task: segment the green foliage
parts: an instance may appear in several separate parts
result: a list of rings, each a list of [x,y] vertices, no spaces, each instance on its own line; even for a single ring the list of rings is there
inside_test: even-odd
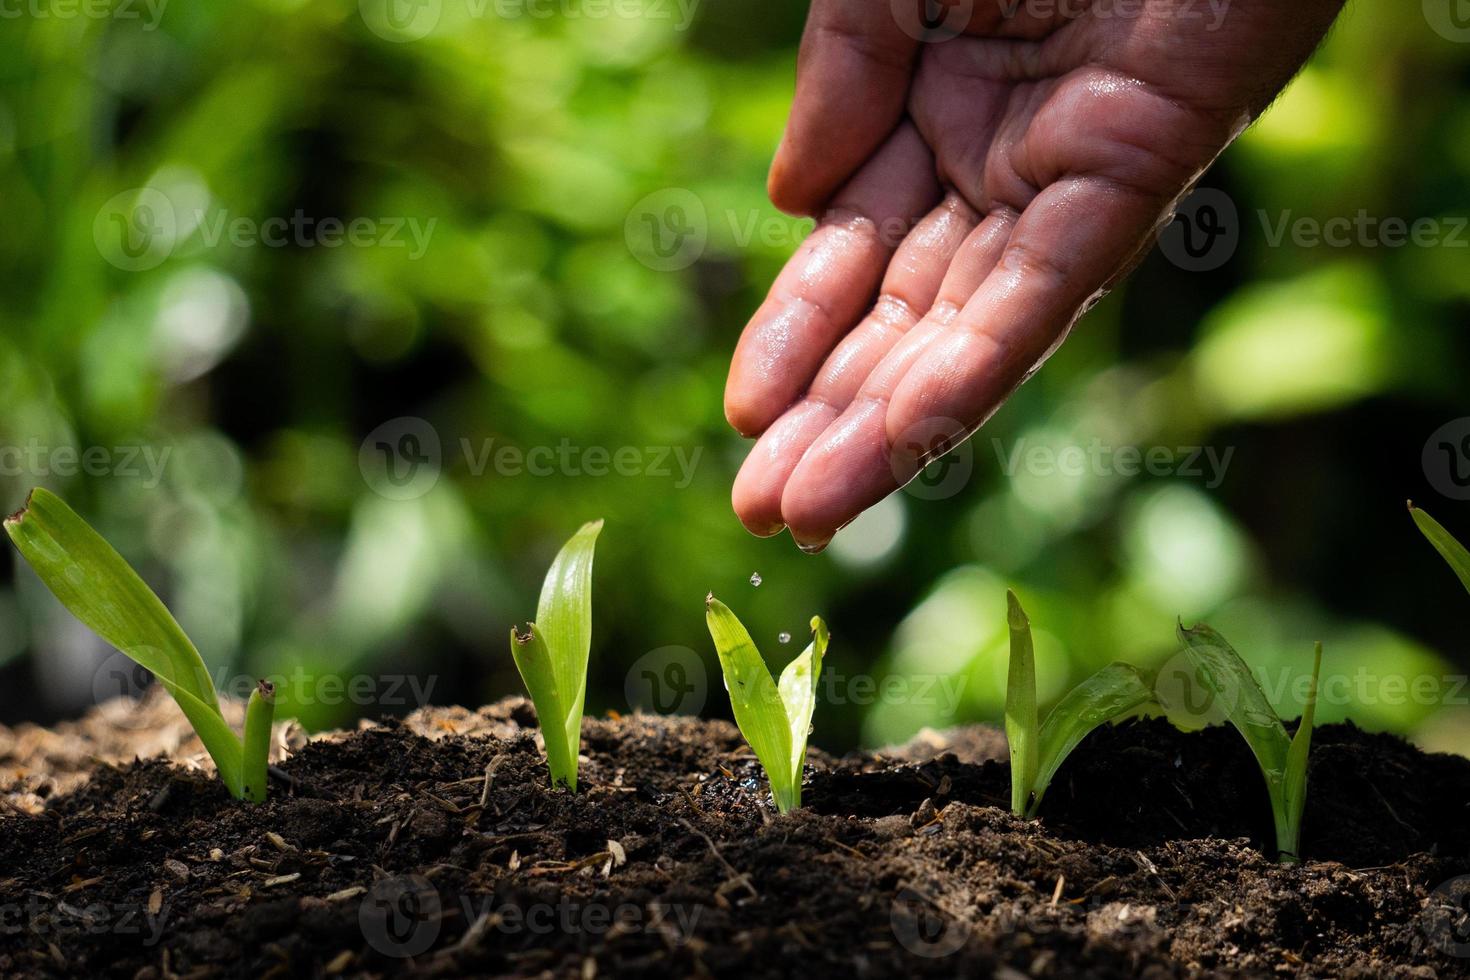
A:
[[[1005,717],[1006,733],[1011,755],[1012,809],[1018,816],[1035,817],[1048,785],[1064,760],[1088,733],[1103,724],[1153,701],[1153,695],[1147,680],[1136,668],[1124,663],[1111,663],[1083,681],[1062,698],[1038,727],[1038,719],[1033,643],[1029,620],[1015,594],[1008,590],[1008,623],[1011,637]]]
[[[5,521],[6,532],[45,585],[73,615],[124,654],[151,672],[180,706],[215,763],[221,779],[233,796],[261,803],[266,797],[266,767],[273,707],[271,686],[262,682],[247,705],[243,744],[223,718],[209,673],[197,650],[165,606],[125,560],[60,498],[41,487],[31,492],[25,508]]]
[[[1249,221],[1230,262],[1214,273],[1181,271],[1152,253],[972,444],[977,462],[962,493],[898,496],[843,534],[821,561],[749,535],[730,517],[730,482],[744,450],[720,412],[732,344],[805,228],[765,200],[765,175],[785,122],[805,6],[767,0],[698,6],[689,30],[675,17],[470,16],[451,4],[427,36],[409,41],[353,4],[279,4],[169,3],[158,18],[6,18],[0,48],[9,83],[0,112],[0,311],[0,503],[12,510],[35,482],[57,488],[159,585],[206,662],[235,676],[376,674],[383,670],[481,678],[460,697],[482,703],[508,693],[499,626],[527,616],[507,599],[528,554],[554,553],[571,513],[607,516],[629,547],[600,548],[599,634],[703,643],[686,611],[691,581],[731,599],[751,572],[802,588],[740,611],[755,636],[774,636],[813,609],[845,609],[843,663],[870,675],[933,674],[936,649],[965,689],[947,702],[889,699],[824,706],[824,733],[835,747],[905,741],[921,728],[1000,719],[1005,677],[987,670],[1005,646],[1004,582],[1068,582],[1067,602],[1045,624],[1071,659],[1041,669],[1062,691],[1113,659],[1146,664],[1155,622],[1208,618],[1228,602],[1262,636],[1276,629],[1253,565],[1311,570],[1297,591],[1306,617],[1331,622],[1312,598],[1357,573],[1347,564],[1310,561],[1321,540],[1345,540],[1406,474],[1362,465],[1358,432],[1395,425],[1395,406],[1419,405],[1415,418],[1463,416],[1463,248],[1307,248],[1291,232],[1270,246],[1277,219],[1453,215],[1464,211],[1470,45],[1444,43],[1415,4],[1362,5],[1338,24],[1309,67],[1223,157],[1206,183],[1228,187],[1241,216],[1270,215],[1272,230]],[[431,493],[410,500],[381,496],[360,470],[365,438],[393,416],[422,417],[439,435],[441,467]],[[45,715],[38,686],[56,681],[17,662],[57,640],[35,590],[0,571],[0,651],[24,714]],[[1335,506],[1303,514],[1297,533],[1258,538],[1236,516],[1257,497],[1242,466],[1278,474],[1276,486],[1332,486]],[[294,219],[374,222],[378,239],[296,247],[232,241],[231,225]],[[1367,623],[1360,657],[1387,674],[1460,669],[1382,623]],[[1401,732],[1452,732],[1459,708],[1381,700],[1356,708],[1365,724]],[[343,698],[301,697],[282,683],[276,709],[316,731],[374,712]],[[586,709],[625,708],[620,679],[644,649],[631,643],[601,650]],[[1159,479],[1136,447],[1235,450],[1228,473],[1202,456],[1199,478]],[[697,264],[671,271],[646,264],[653,229],[705,243]],[[1385,583],[1384,608],[1410,608],[1439,570],[1426,563]],[[1419,636],[1452,636],[1461,610],[1424,602],[1410,618]],[[981,579],[995,610],[952,616],[956,588]],[[1305,414],[1325,436],[1305,454],[1289,436]],[[81,454],[124,447],[144,451],[97,471]],[[1066,455],[1099,441],[1117,451],[1074,469]],[[120,267],[123,243],[147,248],[148,268]],[[1411,72],[1416,85],[1363,87]],[[894,632],[895,613],[922,613]]]
[[[1470,552],[1446,529],[1436,520],[1425,511],[1416,507],[1410,501],[1409,508],[1412,517],[1421,532],[1448,563],[1466,589],[1470,592]]]
[[[604,523],[600,520],[585,524],[560,550],[546,575],[538,604],[537,617],[523,632],[512,627],[510,638],[511,653],[537,711],[553,784],[563,784],[575,792],[577,785],[578,761],[591,636],[591,577],[596,540]]]
[[[711,595],[707,599],[706,622],[717,651],[736,722],[770,779],[773,799],[781,814],[800,806],[802,778],[807,742],[816,701],[816,687],[829,639],[827,628],[819,617],[811,618],[812,643],[783,670],[778,683],[773,677],[745,627],[728,607]]]
[[[1300,825],[1306,796],[1308,760],[1313,729],[1322,652],[1321,643],[1316,644],[1310,687],[1296,734],[1290,737],[1249,667],[1222,636],[1204,624],[1188,629],[1180,625],[1177,632],[1199,683],[1212,695],[1252,750],[1265,779],[1273,812],[1279,860],[1294,864],[1299,858]]]

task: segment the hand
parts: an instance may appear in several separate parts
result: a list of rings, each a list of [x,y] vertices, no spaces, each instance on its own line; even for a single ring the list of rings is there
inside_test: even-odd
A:
[[[801,49],[793,110],[770,176],[771,199],[787,212],[822,216],[745,329],[734,356],[725,395],[726,418],[742,434],[760,437],[734,482],[733,505],[742,522],[757,535],[772,535],[787,527],[804,550],[820,550],[841,526],[912,478],[926,462],[967,438],[1057,348],[1076,319],[1142,257],[1180,199],[1218,155],[1276,95],[1319,43],[1341,4],[1336,0],[978,0],[956,38],[923,44],[901,26],[902,3],[931,0],[814,0]]]

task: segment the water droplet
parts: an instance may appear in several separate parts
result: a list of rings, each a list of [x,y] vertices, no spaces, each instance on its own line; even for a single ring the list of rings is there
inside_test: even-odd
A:
[[[786,644],[790,642],[792,638],[791,633],[783,631],[778,636],[778,641],[782,644]]]
[[[759,587],[763,581],[759,572],[753,572],[750,578],[750,584],[754,587]]]

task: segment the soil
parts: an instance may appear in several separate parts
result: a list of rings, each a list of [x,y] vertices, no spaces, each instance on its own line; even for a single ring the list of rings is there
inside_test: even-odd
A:
[[[834,759],[812,752],[802,810],[783,817],[771,810],[760,770],[735,729],[725,722],[643,716],[585,721],[580,792],[550,790],[528,702],[513,699],[479,709],[428,709],[402,720],[312,739],[282,730],[270,802],[257,807],[230,800],[169,705],[156,698],[136,710],[154,723],[121,727],[108,707],[58,730],[1,729],[0,975],[141,977],[496,976],[837,976],[1160,977],[1210,975],[1389,977],[1470,977],[1470,759],[1422,753],[1400,740],[1337,724],[1315,734],[1301,866],[1280,866],[1261,853],[1272,832],[1266,795],[1247,748],[1231,730],[1179,733],[1161,721],[1136,721],[1094,732],[1062,767],[1034,823],[1010,816],[1004,738],[986,727],[931,733],[894,752]],[[159,757],[125,763],[143,738]]]

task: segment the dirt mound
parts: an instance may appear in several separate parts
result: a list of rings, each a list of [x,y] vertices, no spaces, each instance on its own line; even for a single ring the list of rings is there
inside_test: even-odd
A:
[[[1264,789],[1244,744],[1229,730],[1182,734],[1159,722],[1136,722],[1095,732],[1063,766],[1035,823],[1010,816],[1003,739],[987,728],[928,734],[899,752],[834,760],[814,752],[802,811],[781,818],[770,809],[758,764],[730,724],[643,716],[585,722],[581,793],[549,790],[528,703],[513,699],[477,710],[431,709],[405,720],[309,741],[282,729],[272,800],[258,808],[233,801],[206,771],[156,759],[83,773],[84,758],[122,759],[100,720],[71,728],[73,773],[32,799],[34,810],[0,817],[1,975],[162,977],[559,975],[573,977],[707,974],[717,976],[1169,976],[1205,974],[1470,977],[1470,760],[1422,754],[1398,739],[1325,725],[1315,737],[1302,866],[1278,867],[1259,851],[1271,831]],[[21,738],[7,731],[0,743],[12,769]],[[47,778],[40,754],[28,779]]]

